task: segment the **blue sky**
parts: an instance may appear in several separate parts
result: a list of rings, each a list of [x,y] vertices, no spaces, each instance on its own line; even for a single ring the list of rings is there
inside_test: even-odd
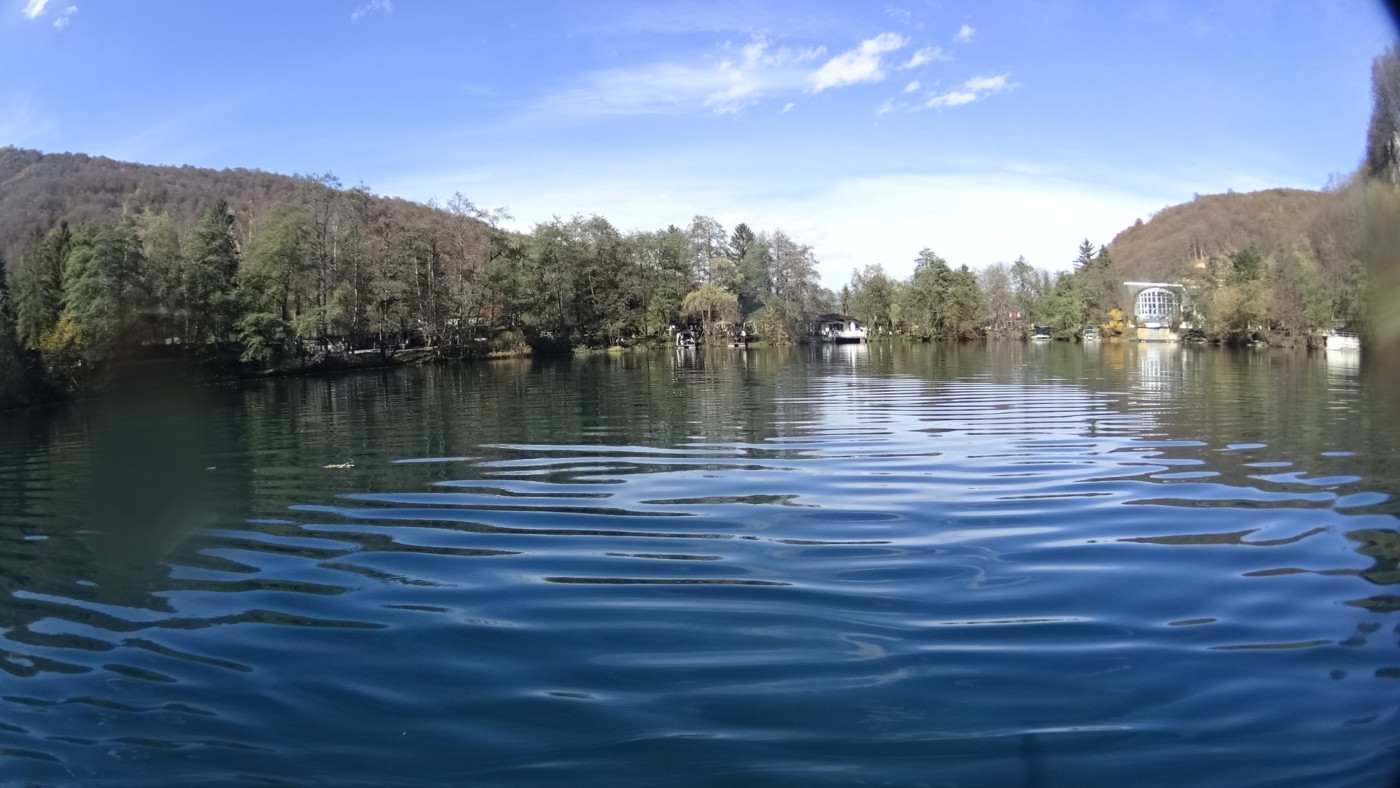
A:
[[[1370,109],[1370,61],[1396,38],[1380,0],[1226,0],[1089,2],[1085,0],[803,2],[605,2],[358,0],[204,2],[185,0],[0,0],[0,144],[150,163],[337,175],[344,183],[421,201],[461,193],[484,208],[507,207],[521,230],[556,216],[601,214],[624,232],[685,225],[696,213],[786,233],[814,248],[825,285],[838,289],[855,267],[877,263],[904,277],[921,247],[973,268],[1022,256],[1048,270],[1067,267],[1083,237],[1102,244],[1137,219],[1198,194],[1278,187],[1318,188],[1359,163]]]

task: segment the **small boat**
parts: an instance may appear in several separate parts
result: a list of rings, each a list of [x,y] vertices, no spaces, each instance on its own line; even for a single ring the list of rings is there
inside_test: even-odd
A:
[[[1052,330],[1052,326],[1038,325],[1034,325],[1031,340],[1038,341],[1049,341],[1053,339]]]
[[[1084,342],[1096,341],[1100,338],[1099,336],[1097,327],[1093,326],[1087,326],[1083,328],[1081,337]]]
[[[1326,349],[1331,350],[1356,351],[1360,351],[1360,340],[1359,335],[1353,332],[1339,331],[1334,330],[1327,333],[1324,337]]]
[[[698,338],[694,331],[684,330],[676,333],[675,338],[676,347],[680,348],[684,348],[688,347],[692,348],[698,346]]]

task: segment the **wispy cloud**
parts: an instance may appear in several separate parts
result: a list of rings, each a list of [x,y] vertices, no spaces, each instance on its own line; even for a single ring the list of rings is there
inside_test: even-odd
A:
[[[884,13],[888,16],[904,24],[912,24],[913,16],[909,10],[891,7],[885,9]]]
[[[768,91],[791,85],[796,80],[794,66],[809,61],[823,54],[824,48],[796,51],[785,48],[772,49],[766,39],[757,38],[741,48],[740,60],[724,60],[719,65],[718,72],[722,80],[722,87],[705,96],[704,105],[720,113],[733,113],[754,102]]]
[[[742,45],[728,44],[713,54],[688,61],[670,61],[625,68],[604,69],[583,74],[569,88],[542,99],[530,114],[577,118],[640,114],[673,114],[706,110],[719,114],[734,114],[765,99],[804,92],[815,93],[834,88],[883,80],[887,74],[889,54],[906,46],[909,39],[894,33],[884,33],[861,42],[857,47],[835,56],[813,69],[827,53],[825,45],[798,49],[778,45],[758,34]],[[936,58],[938,50],[934,48],[915,54],[920,63]],[[782,113],[796,105],[786,101]]]
[[[903,92],[906,93],[911,93],[916,91],[920,88],[921,84],[918,80],[910,82],[904,89]]]
[[[999,92],[1014,86],[1008,82],[1009,73],[992,76],[974,77],[964,82],[964,87],[971,91],[981,94]]]
[[[967,25],[963,25],[955,35],[953,40],[957,43],[969,43],[973,40],[975,33],[975,29]]]
[[[899,67],[902,71],[918,67],[934,61],[944,61],[952,59],[950,55],[945,54],[941,48],[936,46],[922,49],[916,52],[903,64]]]
[[[62,29],[70,24],[72,17],[80,9],[75,5],[69,5],[62,10],[54,21],[53,26],[58,29]]]
[[[50,0],[28,0],[22,12],[28,19],[32,20],[36,19],[43,14],[47,5]]]
[[[967,91],[955,90],[930,97],[923,106],[927,108],[943,108],[957,106],[974,102],[979,98],[978,94]]]
[[[874,38],[863,41],[857,48],[834,57],[810,76],[812,92],[864,82],[878,82],[886,76],[882,55],[903,48],[908,42],[905,37],[892,33],[882,33]]]
[[[775,46],[764,37],[756,37],[739,48],[735,56],[704,58],[695,63],[666,62],[631,68],[600,70],[583,75],[576,86],[546,98],[536,111],[558,116],[579,117],[636,114],[667,114],[707,109],[718,114],[736,113],[770,95],[798,92],[806,82],[811,62],[825,53],[825,48],[797,49]]]
[[[393,10],[392,0],[367,0],[356,9],[351,15],[351,21],[357,21],[371,13],[390,14]]]
[[[924,108],[947,108],[975,102],[990,95],[1015,88],[1017,84],[1008,81],[1009,73],[999,75],[971,77],[958,88],[944,93],[931,96],[920,106]]]

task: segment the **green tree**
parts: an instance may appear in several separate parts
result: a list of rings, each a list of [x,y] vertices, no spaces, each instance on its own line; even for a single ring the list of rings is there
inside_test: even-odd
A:
[[[1370,321],[1369,296],[1370,292],[1368,271],[1364,263],[1355,258],[1350,258],[1346,262],[1340,276],[1334,286],[1332,293],[1332,309],[1333,319],[1349,329],[1355,330],[1369,325]]]
[[[64,268],[72,241],[72,233],[65,221],[45,234],[36,228],[29,236],[22,250],[19,263],[13,275],[15,321],[19,341],[26,348],[37,349],[43,335],[57,323],[62,310]]]
[[[1081,243],[1078,249],[1078,254],[1076,258],[1073,262],[1073,271],[1077,273],[1092,264],[1094,259],[1094,245],[1086,238]]]
[[[1052,326],[1056,337],[1067,337],[1075,335],[1084,324],[1085,306],[1075,274],[1061,271],[1056,277],[1052,287],[1043,298],[1038,322]]]
[[[951,338],[966,335],[976,330],[980,324],[982,305],[975,274],[965,265],[954,271],[944,259],[925,247],[916,259],[915,270],[903,291],[901,314],[907,323],[911,334],[927,338]]]
[[[731,252],[728,243],[728,237],[722,225],[712,217],[697,215],[692,220],[687,232],[689,255],[695,278],[702,282],[712,282],[712,261],[721,258],[726,258]]]
[[[241,306],[237,332],[245,360],[271,362],[283,356],[293,336],[294,287],[304,268],[307,232],[306,219],[301,206],[297,202],[286,201],[273,204],[256,220],[248,255],[242,259],[237,288],[237,296]]]
[[[1259,281],[1263,276],[1265,269],[1264,260],[1252,245],[1233,253],[1229,259],[1229,267],[1225,275],[1226,283],[1233,285]]]
[[[1048,288],[1048,282],[1043,273],[1027,262],[1023,256],[1019,256],[1010,268],[1010,274],[1016,311],[1024,325],[1039,321],[1038,307]]]
[[[949,295],[948,314],[949,326],[953,335],[967,337],[975,332],[983,325],[982,297],[976,275],[965,265],[960,265],[953,273]]]
[[[1279,258],[1270,291],[1270,305],[1269,312],[1284,330],[1292,332],[1309,332],[1330,327],[1332,320],[1332,302],[1318,263],[1306,249],[1296,247],[1286,252]]]
[[[1119,306],[1118,301],[1122,278],[1106,247],[1100,246],[1095,253],[1087,238],[1080,247],[1074,275],[1084,313],[1080,325],[1097,325],[1105,322],[1111,309]]]
[[[95,368],[115,355],[122,345],[133,345],[150,339],[141,318],[149,303],[150,292],[145,269],[145,260],[136,222],[130,218],[125,218],[118,223],[100,228],[85,227],[75,234],[65,270],[63,287],[64,315],[71,317],[75,329],[82,338],[80,355],[85,364]]]
[[[672,224],[664,230],[636,234],[630,238],[631,256],[640,270],[644,302],[643,323],[646,334],[655,333],[679,317],[681,301],[695,286],[688,263],[686,233]]]
[[[739,277],[738,294],[742,311],[748,316],[774,299],[773,274],[773,257],[768,242],[756,237],[753,241],[745,244],[742,257],[738,261]],[[747,225],[740,226],[747,230]]]
[[[867,265],[863,271],[853,272],[845,309],[869,328],[876,331],[893,332],[899,294],[899,284],[887,275],[881,265]]]
[[[169,213],[146,210],[133,216],[145,261],[145,277],[149,294],[148,315],[154,337],[159,340],[168,341],[180,338],[186,322],[186,311],[183,307],[183,280],[186,264],[174,220]]]
[[[15,318],[11,294],[7,280],[7,270],[4,260],[0,258],[0,409],[21,403],[29,394],[30,382],[15,327]]]
[[[1236,284],[1228,285],[1216,292],[1214,299],[1214,313],[1221,329],[1228,332],[1238,333],[1249,332],[1265,327],[1268,316],[1267,305],[1263,285],[1258,281],[1249,281]]]
[[[601,216],[575,217],[567,222],[558,219],[536,226],[527,246],[527,266],[533,273],[526,286],[533,294],[534,312],[544,316],[546,326],[590,344],[607,343],[638,331],[645,320],[645,297],[646,277],[618,231]]]
[[[781,230],[777,230],[762,237],[771,257],[770,271],[772,286],[772,296],[764,303],[779,305],[784,313],[803,323],[818,313],[818,293],[816,269],[816,261],[809,246],[797,242]]]
[[[761,307],[750,316],[750,321],[758,338],[771,344],[786,344],[794,341],[803,334],[803,327],[800,319],[786,311],[782,303],[775,303]]]
[[[719,322],[736,322],[739,318],[738,300],[735,295],[712,284],[706,283],[686,295],[682,302],[681,308],[683,313],[700,317],[706,338],[712,336],[715,324]]]
[[[732,231],[729,241],[729,257],[736,265],[740,265],[747,254],[759,241],[758,237],[746,223],[740,222]]]
[[[197,222],[187,243],[187,263],[183,280],[183,299],[186,312],[185,341],[198,343],[226,341],[233,336],[238,314],[236,279],[239,268],[239,254],[232,230],[234,219],[224,199],[219,199]]]

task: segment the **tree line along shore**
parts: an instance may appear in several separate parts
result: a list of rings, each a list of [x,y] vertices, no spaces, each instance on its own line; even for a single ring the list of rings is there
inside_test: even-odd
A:
[[[334,178],[131,165],[89,156],[0,149],[0,407],[102,388],[116,365],[140,359],[193,359],[206,376],[233,377],[322,368],[657,343],[678,325],[737,332],[771,343],[804,341],[817,314],[839,312],[858,318],[878,341],[1023,337],[1034,324],[1067,338],[1092,325],[1111,338],[1133,322],[1125,277],[1180,283],[1186,296],[1181,320],[1216,342],[1263,330],[1286,343],[1299,344],[1334,326],[1379,335],[1400,334],[1385,296],[1396,293],[1400,225],[1400,56],[1394,47],[1373,64],[1374,107],[1361,167],[1322,191],[1283,190],[1201,197],[1125,228],[1109,245],[1080,244],[1071,269],[1053,274],[1021,258],[974,271],[922,249],[908,278],[892,278],[879,263],[860,267],[836,292],[819,286],[813,249],[779,229],[760,231],[698,215],[686,225],[623,233],[600,215],[557,218],[521,232],[504,229],[505,211],[484,211],[459,194],[441,206],[379,197],[363,186],[345,188]]]

